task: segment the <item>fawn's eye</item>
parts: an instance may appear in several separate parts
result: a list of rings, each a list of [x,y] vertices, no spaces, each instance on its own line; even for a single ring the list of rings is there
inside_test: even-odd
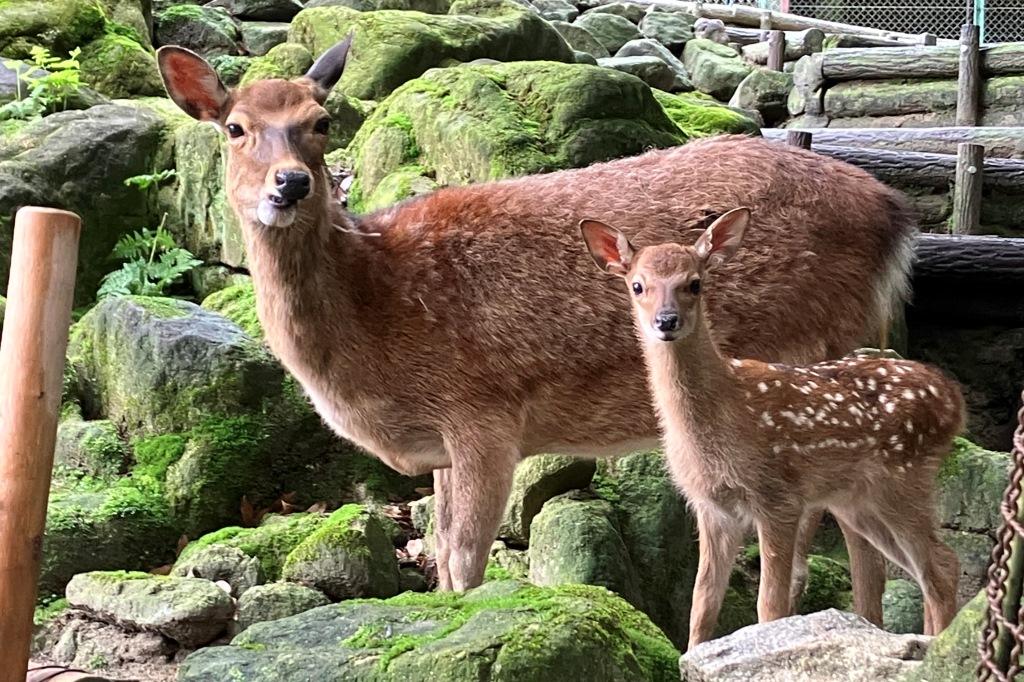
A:
[[[701,281],[698,279],[693,279],[689,284],[689,289],[690,293],[696,295],[700,293],[701,289]]]
[[[330,126],[330,118],[326,117],[323,117],[316,122],[314,126],[314,132],[324,135],[328,134]]]
[[[638,296],[642,294],[644,290],[643,285],[639,282],[632,282],[632,290],[635,295]]]
[[[243,128],[239,124],[235,123],[228,123],[227,128],[228,135],[232,138],[236,138],[241,137],[244,133]]]

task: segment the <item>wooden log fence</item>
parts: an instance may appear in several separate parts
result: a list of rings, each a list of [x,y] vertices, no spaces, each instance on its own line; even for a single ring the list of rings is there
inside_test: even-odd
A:
[[[956,122],[957,126],[973,126],[978,124],[980,113],[980,106],[982,78],[982,67],[980,53],[980,31],[978,26],[973,24],[965,24],[962,28],[959,50],[957,90]]]
[[[809,29],[799,32],[782,32],[785,46],[784,53],[784,61],[795,61],[804,56],[819,52],[823,49],[824,39],[824,33],[817,29]],[[743,32],[751,31],[748,29],[738,29],[727,27],[726,31],[731,41],[740,43],[743,57],[750,62],[762,65],[767,64],[770,50],[769,39],[744,42],[732,39]]]
[[[767,47],[768,51],[766,64],[768,69],[774,71],[782,71],[785,60],[786,41],[784,32],[777,30],[772,30],[769,34],[769,38],[767,42]]]
[[[954,233],[963,234],[973,234],[978,232],[980,222],[983,178],[984,146],[972,143],[961,143],[958,148],[953,194],[953,213],[951,226]]]
[[[802,130],[812,134],[816,143],[828,146],[882,148],[894,151],[900,150],[944,154],[955,154],[960,143],[967,142],[983,145],[989,158],[1024,159],[1024,127],[958,127],[949,126],[929,128],[807,128]],[[764,128],[761,134],[768,139],[784,140],[794,131],[790,129]]]

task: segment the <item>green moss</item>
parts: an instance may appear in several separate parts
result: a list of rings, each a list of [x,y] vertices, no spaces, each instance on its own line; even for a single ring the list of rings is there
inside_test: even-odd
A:
[[[312,66],[314,59],[310,51],[303,45],[291,42],[286,42],[272,48],[264,55],[252,59],[239,85],[244,86],[259,80],[270,79],[289,79],[296,78],[302,75]]]
[[[163,319],[175,319],[188,317],[189,313],[181,304],[177,299],[161,297],[139,296],[132,295],[125,298],[127,298],[153,315]]]
[[[135,39],[117,33],[109,32],[84,47],[80,57],[82,79],[99,92],[112,98],[122,98],[144,95],[158,96],[164,92],[154,54]]]
[[[187,443],[186,438],[178,434],[165,434],[136,440],[133,444],[136,462],[133,472],[134,477],[147,476],[157,481],[164,481],[169,467],[180,459],[184,453]]]
[[[838,562],[826,557],[811,555],[808,559],[809,574],[804,593],[800,599],[799,614],[807,614],[831,608],[850,611],[852,604],[852,584],[847,568]]]
[[[61,615],[69,608],[69,604],[66,598],[59,598],[48,602],[43,605],[36,608],[34,612],[33,621],[36,626],[41,626],[51,621]]]
[[[710,96],[700,93],[690,93],[672,94],[656,89],[652,89],[655,98],[668,116],[688,138],[694,138],[723,133],[750,134],[759,134],[758,124],[749,117],[716,101]]]
[[[279,579],[286,558],[292,550],[318,528],[324,521],[326,517],[314,514],[292,514],[279,517],[269,517],[257,528],[228,527],[208,534],[189,544],[181,554],[181,559],[185,559],[204,547],[219,544],[237,548],[250,556],[258,558],[267,580],[272,581]]]
[[[106,584],[111,584],[137,580],[157,580],[166,578],[166,576],[161,576],[139,571],[95,571],[90,573],[90,578],[95,582]]]
[[[212,294],[201,303],[203,308],[217,313],[227,318],[236,324],[252,338],[263,339],[263,330],[257,314],[254,286],[249,282],[228,287]]]
[[[508,580],[515,578],[507,569],[495,563],[492,559],[488,564],[485,570],[485,574],[484,578],[485,582]]]
[[[963,457],[969,453],[978,449],[978,447],[966,439],[961,437],[954,438],[953,448],[949,455],[945,458],[938,472],[937,477],[938,482],[942,484],[952,479],[959,478],[963,473]]]
[[[363,539],[363,532],[354,525],[357,520],[366,519],[368,512],[364,506],[357,504],[348,504],[335,511],[297,547],[288,556],[284,564],[284,570],[295,564],[316,560],[322,547],[337,547],[352,553],[367,555],[369,550]]]
[[[7,0],[0,5],[0,56],[21,59],[29,58],[32,47],[38,46],[46,48],[55,54],[66,54],[74,48],[85,44],[104,31],[104,13],[95,0],[49,0],[42,2],[35,0]]]

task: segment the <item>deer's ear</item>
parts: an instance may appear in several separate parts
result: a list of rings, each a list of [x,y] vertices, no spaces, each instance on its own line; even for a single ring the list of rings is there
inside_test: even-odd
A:
[[[580,223],[580,230],[591,255],[598,267],[608,273],[625,276],[628,271],[635,252],[625,235],[618,230],[600,221],[584,219]]]
[[[342,76],[355,32],[350,32],[346,38],[323,53],[308,70],[304,77],[310,80],[326,93],[332,89]]]
[[[694,246],[698,255],[705,263],[705,267],[710,267],[727,261],[734,256],[740,245],[751,214],[749,208],[738,208],[729,211],[718,218],[710,225],[698,239]]]
[[[214,70],[203,58],[191,51],[177,46],[164,46],[157,51],[158,66],[166,89],[170,97],[183,111],[200,121],[219,121],[226,110],[230,96]]]

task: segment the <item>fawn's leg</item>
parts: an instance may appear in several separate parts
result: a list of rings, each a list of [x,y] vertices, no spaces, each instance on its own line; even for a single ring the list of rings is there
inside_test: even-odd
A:
[[[438,576],[438,589],[442,591],[450,591],[452,587],[451,579],[448,567],[449,555],[449,549],[448,545],[450,529],[451,511],[449,498],[450,492],[450,469],[437,469],[433,471],[434,489],[434,529],[435,563]]]
[[[801,513],[782,513],[770,519],[762,518],[757,521],[760,550],[760,581],[757,606],[759,622],[766,622],[791,615],[790,606],[791,579],[797,536]]]
[[[837,518],[847,546],[853,592],[854,610],[858,614],[881,628],[883,620],[882,609],[882,597],[884,592],[886,579],[886,568],[884,556],[872,545],[870,541],[846,523]]]
[[[489,430],[458,435],[446,441],[452,464],[449,479],[450,531],[448,535],[448,568],[452,590],[463,591],[482,584],[490,548],[496,536],[509,494],[514,471],[519,458],[517,440],[509,436],[502,437],[501,430]]]
[[[794,614],[798,612],[800,601],[805,588],[808,575],[808,566],[807,559],[812,541],[821,523],[825,510],[807,510],[800,521],[793,559],[790,598],[790,613]]]
[[[688,649],[713,638],[721,605],[729,583],[729,579],[742,534],[742,526],[734,519],[715,509],[710,509],[702,505],[695,505],[699,537],[699,560],[690,613]]]

